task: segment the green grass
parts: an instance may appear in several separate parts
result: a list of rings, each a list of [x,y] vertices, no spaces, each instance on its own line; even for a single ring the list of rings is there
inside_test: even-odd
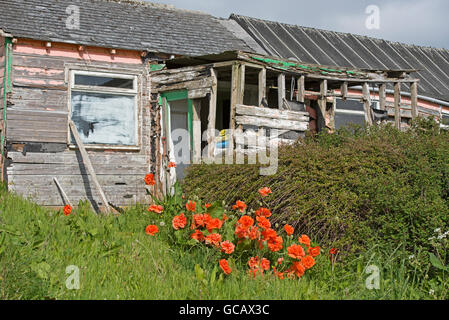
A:
[[[417,277],[400,248],[373,248],[356,257],[332,265],[325,253],[319,256],[316,264],[303,278],[280,280],[270,275],[253,279],[246,276],[243,265],[238,265],[229,276],[220,278],[221,270],[217,270],[217,277],[213,276],[213,269],[218,266],[215,251],[195,247],[186,251],[168,241],[172,232],[171,217],[178,212],[165,212],[163,216],[157,219],[140,206],[128,209],[122,216],[96,216],[86,203],[75,210],[75,214],[65,217],[62,212],[45,209],[6,191],[2,188],[0,192],[0,299],[207,299],[448,299],[448,279]],[[380,290],[368,290],[364,284],[368,275],[364,271],[368,265],[378,265],[381,273]],[[66,268],[69,264],[80,267],[80,290],[70,290],[66,288]],[[159,225],[162,220],[165,224],[155,238],[145,234],[144,229],[150,222]],[[197,276],[195,272],[196,263],[205,271],[204,280]],[[432,288],[434,295],[428,294]]]

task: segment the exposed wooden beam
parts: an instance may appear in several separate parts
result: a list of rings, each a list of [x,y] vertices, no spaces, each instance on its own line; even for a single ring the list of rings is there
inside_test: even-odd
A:
[[[192,100],[193,108],[193,144],[194,142],[193,151],[193,160],[195,164],[196,164],[200,163],[201,157],[201,146],[202,142],[201,123],[201,100],[199,99],[194,99]]]
[[[98,180],[94,169],[91,162],[88,154],[75,126],[74,122],[70,119],[69,125],[76,142],[81,154],[83,163],[90,175],[99,193],[105,209],[108,215],[110,211],[109,203]]]
[[[278,107],[279,109],[283,109],[284,99],[286,95],[285,90],[285,74],[282,73],[278,75],[277,83],[278,81]]]
[[[239,96],[240,96],[239,92],[240,88],[239,84],[240,74],[240,67],[238,63],[234,63],[232,67],[231,88],[231,94],[230,127],[231,133],[229,141],[229,148],[234,151],[234,137],[233,132],[235,132],[236,126],[235,115],[236,117],[236,106],[239,102]]]
[[[394,85],[394,100],[395,120],[395,125],[397,129],[401,129],[401,119],[400,110],[401,96],[400,91],[401,93],[401,84],[400,82],[396,82]]]
[[[412,117],[413,119],[418,117],[418,82],[414,82],[410,85],[411,95],[411,109]]]
[[[371,102],[369,85],[368,83],[364,83],[363,86],[363,91],[362,89],[364,106],[365,115],[365,119],[368,124],[371,125],[373,124],[373,120],[371,114]]]
[[[260,70],[258,76],[258,105],[261,106],[262,106],[262,102],[263,98],[266,98],[266,69],[264,68]]]
[[[327,96],[327,80],[321,80],[320,85],[320,94],[318,98],[318,103],[320,111],[322,117],[323,125],[326,126],[326,116]]]
[[[348,95],[348,81],[347,83],[346,81],[341,84],[341,90],[340,88],[342,99],[345,100],[346,100]]]
[[[245,64],[240,64],[239,71],[239,89],[238,102],[239,104],[243,104],[245,91],[245,73],[246,67],[245,69]]]
[[[298,102],[304,103],[305,101],[305,76],[300,76],[297,81],[297,96],[296,98]]]
[[[381,84],[379,87],[379,102],[380,110],[386,111],[386,84]]]
[[[211,71],[211,75],[213,79],[209,102],[208,128],[207,138],[208,146],[208,158],[213,158],[215,150],[215,135],[216,117],[217,97],[218,85],[217,74],[216,70],[212,68]]]

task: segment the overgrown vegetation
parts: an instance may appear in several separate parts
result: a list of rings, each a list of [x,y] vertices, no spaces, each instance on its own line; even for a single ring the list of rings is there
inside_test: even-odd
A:
[[[215,165],[193,167],[185,183],[186,198],[177,187],[175,194],[158,202],[164,209],[162,214],[148,211],[146,206],[139,205],[118,216],[97,216],[87,203],[82,203],[69,215],[40,207],[1,188],[0,193],[0,299],[396,299],[448,299],[448,203],[448,165],[449,141],[446,133],[440,133],[431,121],[417,124],[409,133],[401,133],[389,127],[364,130],[357,128],[347,129],[332,135],[324,134],[306,139],[303,144],[281,149],[278,174],[261,178],[256,167]],[[195,200],[200,207],[206,202],[215,203],[211,209],[221,216],[222,206],[242,200],[252,209],[262,206],[272,209],[271,223],[281,231],[286,222],[295,226],[294,238],[307,233],[321,246],[321,254],[316,257],[316,265],[300,278],[279,279],[270,273],[254,278],[248,276],[246,262],[235,261],[230,275],[223,277],[217,262],[222,252],[196,244],[182,236],[188,228],[174,232],[172,222],[174,217],[185,211],[187,200]],[[73,265],[80,268],[80,290],[70,290],[66,287],[67,267]],[[380,272],[379,289],[370,290],[366,281],[375,266]],[[270,186],[273,193],[260,199],[257,189]],[[147,225],[156,225],[160,231],[154,236],[144,233]],[[235,228],[231,222],[221,232],[226,239]],[[340,248],[336,256],[328,253],[331,247]]]

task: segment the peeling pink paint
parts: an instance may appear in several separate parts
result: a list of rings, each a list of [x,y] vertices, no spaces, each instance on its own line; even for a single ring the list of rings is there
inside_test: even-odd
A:
[[[25,71],[29,73],[29,75],[49,75],[49,76],[53,75],[64,74],[64,72],[63,70],[51,69],[37,68],[29,67],[25,67],[15,66],[14,69],[17,70],[21,71]]]
[[[76,59],[84,61],[95,61],[115,63],[138,64],[142,64],[140,53],[140,51],[124,50],[116,50],[116,54],[111,55],[109,51],[111,49],[95,47],[84,47],[84,50],[80,51],[78,49],[79,46],[74,44],[54,43],[52,41],[52,47],[48,49],[45,45],[45,42],[35,40],[19,39],[17,43],[13,47],[14,52],[17,53],[41,55],[52,57],[60,57]]]

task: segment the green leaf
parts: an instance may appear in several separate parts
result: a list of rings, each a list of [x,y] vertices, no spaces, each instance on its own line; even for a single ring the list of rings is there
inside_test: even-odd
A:
[[[199,264],[196,264],[194,268],[195,274],[198,281],[200,281],[204,280],[204,271],[200,266]]]
[[[215,266],[211,273],[210,281],[210,285],[213,286],[215,282],[216,279],[217,267]]]
[[[441,270],[445,270],[446,269],[444,265],[442,263],[433,253],[429,253],[430,261],[433,266]]]

